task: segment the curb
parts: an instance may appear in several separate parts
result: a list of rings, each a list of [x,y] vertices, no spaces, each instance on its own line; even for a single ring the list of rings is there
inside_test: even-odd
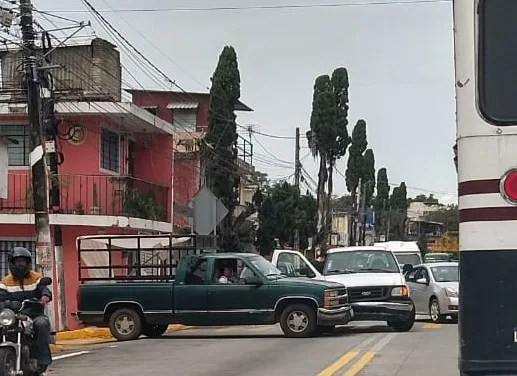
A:
[[[110,332],[109,328],[91,327],[87,327],[85,328],[76,330],[60,332],[56,333],[55,338],[56,342],[62,341],[81,340],[95,339],[100,340],[112,340],[113,338]],[[192,327],[179,324],[174,324],[168,326],[167,333],[189,329]],[[56,346],[60,346],[57,343]]]

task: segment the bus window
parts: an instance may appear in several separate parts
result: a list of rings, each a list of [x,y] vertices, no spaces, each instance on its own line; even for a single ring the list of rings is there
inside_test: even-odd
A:
[[[481,0],[479,4],[479,52],[478,57],[479,61],[479,108],[485,120],[494,125],[517,125],[517,45],[516,41],[517,29],[517,1],[499,0]]]

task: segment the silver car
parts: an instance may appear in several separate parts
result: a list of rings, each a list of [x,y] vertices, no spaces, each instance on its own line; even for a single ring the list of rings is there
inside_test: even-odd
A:
[[[436,323],[442,322],[449,316],[457,319],[459,308],[459,262],[437,262],[435,263],[416,265],[412,271],[406,274],[406,282],[415,305],[417,314],[425,315],[429,315],[432,321]]]

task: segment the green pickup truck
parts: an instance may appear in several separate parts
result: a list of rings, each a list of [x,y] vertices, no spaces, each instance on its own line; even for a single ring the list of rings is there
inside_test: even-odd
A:
[[[268,325],[279,323],[286,336],[300,338],[313,336],[326,331],[330,331],[337,325],[345,325],[354,314],[348,303],[347,287],[337,283],[312,280],[308,278],[289,278],[264,258],[255,254],[237,253],[209,253],[182,257],[177,264],[174,280],[135,281],[127,280],[80,284],[78,294],[78,311],[75,315],[83,324],[109,327],[112,334],[119,341],[134,340],[140,336],[157,337],[165,333],[169,324],[182,324],[193,326]]]

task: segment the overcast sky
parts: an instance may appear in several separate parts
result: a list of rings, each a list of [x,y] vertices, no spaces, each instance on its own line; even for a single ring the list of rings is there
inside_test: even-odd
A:
[[[351,0],[288,0],[268,1],[245,0],[89,0],[99,10],[130,8],[181,8],[346,3],[352,6],[286,9],[136,12],[102,13],[133,44],[185,90],[207,91],[219,55],[224,45],[233,45],[237,51],[242,82],[240,99],[254,109],[254,113],[239,117],[238,122],[243,125],[254,124],[259,132],[291,138],[299,126],[303,136],[309,125],[314,80],[319,74],[331,74],[336,67],[344,66],[348,69],[350,78],[350,132],[357,119],[366,119],[369,145],[375,152],[376,168],[387,167],[390,182],[398,183],[404,180],[411,189],[409,194],[429,193],[442,198],[456,197],[456,175],[452,159],[452,147],[455,137],[454,70],[452,26],[452,3],[447,1],[407,4],[378,4],[391,1]],[[274,178],[293,177],[294,139],[279,139],[255,135],[256,167]],[[126,54],[122,54],[122,63],[145,88],[164,89],[169,87],[164,80],[154,80],[145,72],[134,65]],[[33,0],[35,7],[41,10],[86,10],[81,0]],[[301,162],[313,179],[317,179],[317,165],[308,153],[306,141],[302,138]],[[58,15],[92,22],[97,35],[110,39],[90,13],[58,13]],[[333,191],[339,195],[346,192],[344,179],[337,174]],[[346,156],[337,166],[344,175]],[[126,72],[125,79],[134,82]],[[53,19],[64,27],[65,22]],[[269,153],[263,150],[259,143],[268,149]],[[272,155],[282,160],[274,162]]]

